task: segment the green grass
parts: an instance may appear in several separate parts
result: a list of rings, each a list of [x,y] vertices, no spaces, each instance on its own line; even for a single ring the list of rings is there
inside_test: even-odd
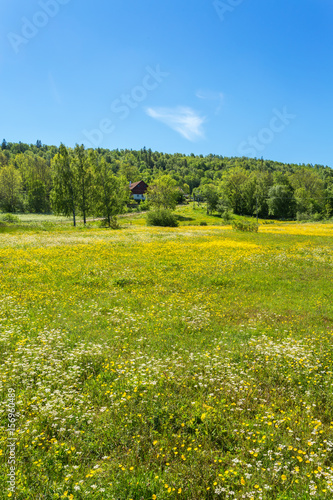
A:
[[[45,221],[23,223],[0,234],[1,289],[0,310],[1,407],[0,434],[0,499],[8,497],[8,391],[14,389],[16,408],[16,499],[23,500],[68,498],[81,500],[86,498],[123,500],[174,499],[286,499],[331,498],[333,490],[333,347],[333,325],[332,286],[333,279],[332,224],[284,224],[260,225],[259,233],[237,233],[216,217],[206,215],[204,207],[179,206],[180,228],[145,228],[143,214],[131,214],[120,218],[122,229],[114,231],[91,225],[75,229],[61,222],[44,227]]]

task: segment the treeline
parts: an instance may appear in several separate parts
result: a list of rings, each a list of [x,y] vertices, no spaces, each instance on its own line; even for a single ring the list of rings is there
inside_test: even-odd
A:
[[[125,184],[143,179],[150,187],[162,176],[167,176],[188,196],[207,201],[208,211],[232,211],[236,214],[253,216],[258,212],[259,217],[266,218],[270,217],[290,219],[327,218],[333,215],[333,171],[329,166],[287,164],[266,160],[233,157],[229,158],[218,155],[202,156],[160,153],[144,148],[137,151],[131,150],[85,149],[81,146],[70,148],[43,145],[39,140],[34,146],[22,143],[7,143],[4,139],[0,149],[0,209],[7,212],[60,213],[73,214],[73,206],[75,214],[85,217],[91,214],[111,217],[126,203],[121,193],[126,192]],[[109,209],[104,208],[109,202]]]

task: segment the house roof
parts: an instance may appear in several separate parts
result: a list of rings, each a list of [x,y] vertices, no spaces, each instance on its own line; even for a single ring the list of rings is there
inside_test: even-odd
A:
[[[131,184],[130,187],[131,192],[135,194],[144,194],[146,191],[148,187],[148,185],[142,180]]]
[[[138,181],[134,183],[131,183],[130,188],[131,190],[135,188],[137,186],[142,182],[145,182],[141,180],[142,181]]]

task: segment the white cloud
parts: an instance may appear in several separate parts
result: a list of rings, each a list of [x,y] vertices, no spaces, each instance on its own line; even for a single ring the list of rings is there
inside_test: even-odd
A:
[[[196,93],[196,97],[200,99],[213,101],[217,101],[218,105],[215,111],[215,114],[219,114],[222,108],[224,97],[223,93],[219,92],[216,92],[208,90],[198,90]]]
[[[179,133],[189,141],[194,141],[204,137],[204,133],[202,125],[205,121],[204,117],[199,116],[197,112],[190,108],[181,106],[174,108],[147,108],[146,113],[151,117],[165,124]]]

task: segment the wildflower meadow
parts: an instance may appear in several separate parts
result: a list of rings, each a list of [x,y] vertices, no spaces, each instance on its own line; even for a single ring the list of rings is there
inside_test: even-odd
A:
[[[186,221],[176,228],[144,227],[136,217],[120,221],[122,229],[112,230],[95,226],[73,228],[57,220],[45,226],[33,225],[0,232],[0,348],[1,358],[0,455],[0,498],[21,500],[54,499],[138,500],[265,499],[330,499],[333,495],[333,321],[332,291],[333,273],[333,224],[291,223],[260,224],[258,233],[240,233],[225,225],[189,225]]]

